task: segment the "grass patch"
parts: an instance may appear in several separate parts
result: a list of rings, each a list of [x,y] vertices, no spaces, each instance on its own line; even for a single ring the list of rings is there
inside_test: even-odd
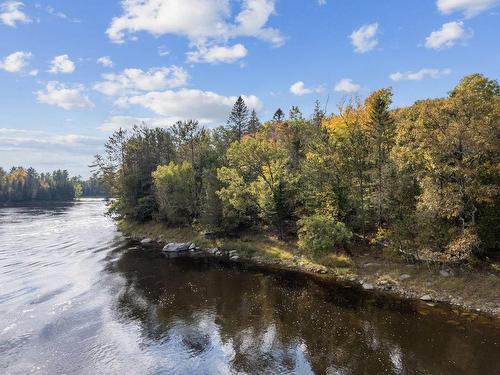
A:
[[[216,240],[216,246],[223,250],[237,250],[241,255],[245,255],[249,257],[255,256],[259,256],[266,259],[285,260],[289,260],[293,259],[293,254],[296,249],[293,245],[280,241],[273,237],[262,234],[256,234],[252,235],[245,235],[237,239],[225,238]]]
[[[351,258],[346,255],[342,254],[337,254],[333,253],[324,256],[318,259],[318,263],[330,268],[350,268],[354,266],[354,263]]]

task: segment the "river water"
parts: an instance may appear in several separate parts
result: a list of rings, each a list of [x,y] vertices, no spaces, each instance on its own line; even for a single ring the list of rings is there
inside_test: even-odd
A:
[[[155,249],[142,249],[119,234],[110,218],[104,217],[105,206],[102,200],[83,200],[76,203],[54,207],[0,208],[0,374],[357,374],[500,374],[500,332],[496,323],[469,315],[458,314],[429,307],[416,309],[394,301],[389,302],[345,288],[329,286],[296,274],[271,273],[250,267],[234,265],[203,256],[166,258]]]

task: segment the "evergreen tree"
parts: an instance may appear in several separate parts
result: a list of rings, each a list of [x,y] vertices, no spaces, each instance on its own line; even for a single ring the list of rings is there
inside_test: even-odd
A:
[[[248,126],[248,132],[254,136],[257,132],[261,125],[260,121],[257,115],[255,110],[252,110],[249,121]]]
[[[312,119],[313,124],[319,127],[325,117],[325,114],[323,110],[321,109],[319,100],[316,100],[314,109]]]
[[[274,113],[273,118],[273,119],[275,122],[279,122],[283,121],[285,116],[283,110],[282,112],[281,108],[277,108],[279,109]]]
[[[385,89],[374,92],[367,100],[368,118],[369,133],[373,144],[374,157],[376,168],[376,186],[377,224],[379,227],[383,224],[384,218],[384,189],[386,185],[385,176],[389,162],[389,154],[392,147],[394,135],[394,121],[389,108],[391,103],[392,93],[390,89]]]
[[[249,125],[248,116],[248,109],[242,97],[240,95],[234,105],[229,117],[227,124],[234,134],[235,139],[239,142],[244,134],[247,133]]]
[[[301,111],[300,111],[299,107],[295,106],[292,106],[289,113],[289,119],[292,121],[297,121],[304,120],[304,118]]]

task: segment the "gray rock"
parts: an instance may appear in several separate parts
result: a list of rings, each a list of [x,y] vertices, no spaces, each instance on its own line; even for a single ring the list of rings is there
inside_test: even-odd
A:
[[[234,255],[229,258],[232,260],[237,260],[241,258],[237,255]]]
[[[420,300],[425,301],[433,301],[433,299],[431,295],[427,294],[423,295],[421,298],[420,296]]]
[[[154,241],[150,238],[146,238],[140,241],[142,242],[139,242],[143,245],[147,245],[152,243]]]
[[[412,276],[408,274],[403,274],[399,276],[398,279],[399,281],[403,281],[411,278]]]
[[[220,250],[217,248],[211,248],[213,249],[209,249],[208,252],[213,255],[214,255]]]
[[[440,275],[444,277],[448,277],[451,276],[449,272],[445,270],[441,270],[440,273]]]
[[[189,247],[189,250],[195,250],[196,246],[194,243],[191,243]]]
[[[378,263],[365,263],[363,266],[363,268],[375,267],[379,267],[381,265]]]
[[[368,283],[363,283],[362,286],[363,289],[366,290],[373,290],[374,288],[374,286],[372,284]]]
[[[170,243],[166,245],[165,246],[163,249],[164,252],[182,252],[187,251],[190,249],[191,243],[189,242],[187,243]]]
[[[236,250],[232,250],[230,251],[229,252],[230,257],[231,256],[238,255],[238,252]]]

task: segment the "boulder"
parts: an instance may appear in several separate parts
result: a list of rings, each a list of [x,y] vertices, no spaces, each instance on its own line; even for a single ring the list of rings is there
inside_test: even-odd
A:
[[[214,255],[220,250],[217,248],[211,248],[213,249],[209,249],[208,252],[213,255]]]
[[[191,243],[189,247],[189,250],[195,250],[196,249],[196,245],[193,243]]]
[[[163,249],[164,252],[184,252],[189,250],[192,243],[190,242],[186,243],[170,243],[166,245],[165,246]]]
[[[399,276],[398,279],[400,281],[404,281],[411,278],[411,275],[407,274],[403,274]]]
[[[427,294],[423,295],[420,299],[420,300],[425,301],[432,301],[433,299],[431,295]]]
[[[140,243],[143,245],[147,245],[152,243],[154,241],[150,238],[146,238],[142,239]]]
[[[363,264],[363,268],[375,267],[379,267],[381,265],[378,263],[372,262],[374,263],[367,263]]]
[[[374,288],[374,286],[372,284],[368,283],[363,283],[362,286],[363,289],[366,290],[373,290]]]

